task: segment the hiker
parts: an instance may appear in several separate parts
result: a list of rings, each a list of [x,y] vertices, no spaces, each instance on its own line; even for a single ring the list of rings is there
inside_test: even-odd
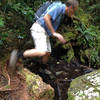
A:
[[[76,0],[66,0],[68,1],[64,4],[60,2],[56,3],[52,3],[46,10],[38,20],[33,24],[31,28],[30,27],[32,37],[34,41],[35,47],[35,48],[27,50],[26,50],[23,52],[21,52],[17,50],[13,50],[10,58],[10,66],[14,66],[15,63],[16,65],[17,60],[21,57],[28,58],[26,57],[31,57],[42,56],[42,62],[44,65],[44,66],[46,65],[48,61],[48,57],[50,56],[51,52],[51,46],[50,42],[49,37],[53,37],[58,39],[62,44],[66,44],[67,41],[64,38],[61,34],[56,32],[57,29],[60,24],[62,16],[62,15],[66,14],[70,17],[72,17],[77,9],[78,7],[78,1]]]

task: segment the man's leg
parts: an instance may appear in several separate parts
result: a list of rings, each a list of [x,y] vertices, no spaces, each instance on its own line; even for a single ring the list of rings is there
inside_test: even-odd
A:
[[[46,55],[45,54],[42,58],[42,62],[41,66],[39,70],[39,72],[44,73],[48,75],[52,75],[52,73],[49,69],[48,71],[47,65],[48,67],[47,63],[49,59],[50,53],[51,52],[47,52]]]
[[[51,53],[47,52],[46,55],[45,54],[42,58],[42,62],[43,64],[47,64],[50,54]]]
[[[46,42],[47,47],[47,51],[46,56],[45,54],[42,58],[42,63],[39,71],[42,73],[44,73],[50,75],[53,73],[51,71],[47,69],[47,65],[48,67],[47,63],[49,59],[49,57],[51,53],[51,46],[50,42],[49,37],[45,38],[47,39]]]
[[[26,57],[24,58],[29,57],[42,56],[44,56],[46,55],[46,52],[45,51],[41,51],[36,49],[28,49],[30,50],[25,50],[23,53],[23,57]]]
[[[11,56],[10,59],[10,66],[13,61],[16,62],[13,64],[17,64],[16,63],[18,59],[18,58],[22,57],[26,57],[24,58],[28,57],[43,56],[45,56],[47,51],[49,50],[47,50],[48,48],[47,42],[48,44],[47,34],[44,29],[44,28],[39,25],[40,24],[35,23],[33,26],[33,29],[35,30],[31,30],[31,34],[34,41],[35,47],[35,49],[30,49],[23,52],[19,52],[15,50],[13,51]],[[47,57],[44,57],[45,60]]]

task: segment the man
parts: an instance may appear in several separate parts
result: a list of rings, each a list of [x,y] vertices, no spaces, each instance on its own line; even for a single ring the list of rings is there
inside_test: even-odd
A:
[[[19,58],[23,56],[24,58],[29,57],[42,56],[42,60],[43,64],[46,64],[48,62],[48,58],[50,55],[51,51],[51,47],[49,39],[50,36],[53,37],[57,38],[63,45],[64,43],[65,45],[66,41],[63,36],[59,33],[56,32],[57,29],[60,24],[61,20],[63,15],[66,14],[70,17],[72,17],[73,16],[75,11],[77,10],[78,6],[78,1],[76,0],[69,0],[65,3],[67,4],[63,4],[60,2],[51,4],[38,20],[34,23],[30,29],[31,30],[31,34],[33,38],[35,46],[35,48],[34,49],[30,49],[25,51],[22,53],[18,52],[18,50],[14,50],[11,55],[10,60],[10,66],[14,67],[18,59]]]

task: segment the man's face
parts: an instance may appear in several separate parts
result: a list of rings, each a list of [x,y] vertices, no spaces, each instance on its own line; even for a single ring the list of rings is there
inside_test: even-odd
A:
[[[71,5],[69,8],[68,6],[67,15],[70,17],[72,17],[77,9],[77,7],[75,8],[74,9]]]

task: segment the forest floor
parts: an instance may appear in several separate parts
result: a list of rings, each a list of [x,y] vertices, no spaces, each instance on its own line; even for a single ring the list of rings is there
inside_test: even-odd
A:
[[[28,68],[30,71],[35,73],[42,77],[44,82],[45,82],[51,85],[55,90],[55,99],[53,100],[67,100],[68,96],[67,94],[68,90],[69,87],[72,80],[79,76],[83,75],[92,71],[93,71],[93,69],[88,67],[88,66],[83,65],[79,64],[79,62],[75,58],[71,63],[67,63],[66,61],[59,59],[58,59],[55,57],[51,57],[51,58],[48,63],[47,69],[53,73],[50,75],[48,75],[44,73],[39,72],[39,68],[41,67],[41,62],[40,64],[38,60],[36,63],[36,59],[24,59],[24,67]],[[30,98],[28,91],[26,87],[26,83],[24,78],[23,77],[23,76],[16,72],[17,73],[10,74],[13,73],[8,70],[9,66],[8,65],[8,61],[4,66],[2,71],[2,64],[0,64],[1,65],[0,68],[1,68],[0,71],[0,100],[29,100]],[[6,71],[6,75],[5,73]]]
[[[52,72],[52,74],[50,75],[48,75],[44,73],[39,72],[39,67],[41,67],[41,64],[37,63],[34,63],[34,60],[29,60],[25,62],[28,62],[28,64],[30,67],[27,68],[31,69],[29,70],[39,75],[43,78],[43,81],[51,85],[55,90],[55,99],[53,100],[67,100],[68,96],[67,94],[68,90],[69,87],[72,80],[79,76],[83,75],[92,71],[93,71],[93,69],[88,67],[89,66],[85,66],[78,63],[77,60],[72,61],[71,63],[67,63],[66,61],[62,60],[57,61],[55,58],[52,58],[49,62],[47,68],[45,68]],[[31,64],[29,65],[29,61]],[[27,63],[25,66],[27,67]]]

